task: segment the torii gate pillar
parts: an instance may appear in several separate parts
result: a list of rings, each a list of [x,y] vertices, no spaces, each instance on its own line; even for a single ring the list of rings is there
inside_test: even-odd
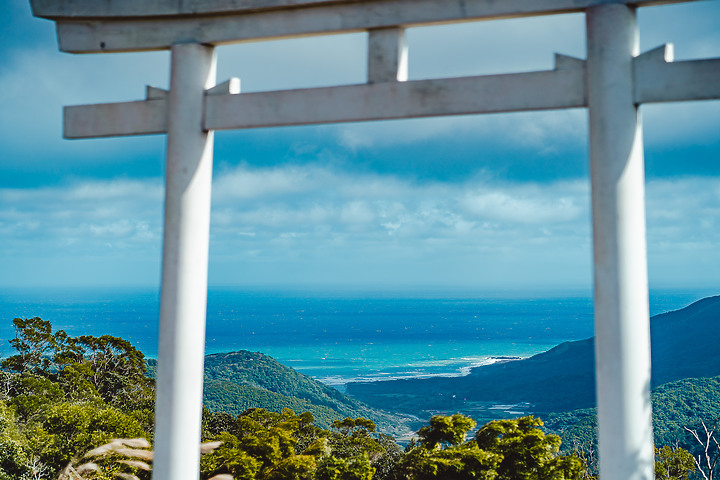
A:
[[[204,359],[209,238],[213,152],[213,131],[204,131],[203,118],[205,90],[214,86],[216,65],[213,47],[193,43],[172,45],[171,50],[171,72],[168,102],[168,121],[164,234],[155,424],[155,455],[153,466],[153,479],[181,479],[199,476],[199,440],[201,436],[201,421]]]
[[[621,4],[603,4],[587,9],[587,71],[593,223],[595,294],[595,340],[600,462],[600,471],[604,479],[645,480],[654,478],[654,456],[652,436],[652,419],[650,399],[650,342],[645,224],[643,142],[638,108],[634,101],[633,61],[639,52],[638,35],[634,8]]]

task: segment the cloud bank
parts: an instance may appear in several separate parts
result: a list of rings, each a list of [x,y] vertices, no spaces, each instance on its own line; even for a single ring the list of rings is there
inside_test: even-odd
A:
[[[442,182],[416,182],[386,175],[354,174],[317,165],[258,168],[242,165],[218,173],[214,182],[210,262],[210,283],[218,285],[261,285],[276,282],[300,285],[376,285],[399,282],[409,285],[448,285],[505,288],[547,282],[549,286],[587,288],[591,279],[591,247],[589,188],[587,181],[560,181],[553,183],[502,183],[478,176],[461,184]],[[125,257],[145,266],[139,279],[148,284],[157,283],[162,231],[162,184],[158,180],[124,180],[81,182],[65,187],[0,190],[0,235],[10,240],[2,251],[3,263],[24,271],[22,259],[59,259],[79,267],[53,273],[68,283],[82,283],[82,277],[95,261],[103,268]],[[650,269],[658,283],[705,278],[701,270],[720,261],[716,246],[720,241],[720,179],[693,177],[672,181],[650,181],[647,188]],[[107,270],[107,283],[121,283],[132,281],[132,272]],[[673,258],[695,260],[694,264],[681,266]]]

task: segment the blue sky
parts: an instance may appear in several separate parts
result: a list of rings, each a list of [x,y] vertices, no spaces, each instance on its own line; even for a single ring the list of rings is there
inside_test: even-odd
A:
[[[209,281],[213,285],[379,288],[469,288],[480,292],[508,289],[589,289],[592,280],[586,111],[562,111],[223,132],[216,133]],[[58,53],[53,23],[31,17],[28,0],[4,0],[0,6],[0,145],[0,263],[3,271],[0,286],[157,285],[160,277],[162,206],[165,141],[163,136],[68,141],[61,138],[61,106],[143,99],[145,84],[167,88],[169,56],[164,52],[80,56]],[[652,287],[720,288],[720,101],[643,106],[647,186],[649,273]],[[553,52],[585,58],[584,23],[582,15],[561,16],[414,29],[408,30],[410,79],[542,70],[552,68]],[[363,82],[366,74],[364,34],[347,35],[239,45],[218,48],[218,80],[239,76],[245,92]],[[639,17],[642,50],[673,42],[677,60],[720,57],[720,1],[641,9]]]

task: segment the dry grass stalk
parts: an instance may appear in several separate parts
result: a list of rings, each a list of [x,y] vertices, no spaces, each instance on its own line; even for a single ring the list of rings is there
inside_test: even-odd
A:
[[[141,438],[125,439],[116,439],[117,441],[122,443],[125,446],[135,448],[149,448],[152,446],[147,439],[140,437]]]
[[[115,453],[119,448],[128,447],[141,449],[144,448],[150,448],[151,444],[144,438],[134,438],[132,439],[113,439],[108,443],[100,446],[86,453],[82,458],[89,458],[104,455],[114,451]]]
[[[145,449],[151,448],[151,444],[144,438],[134,438],[132,439],[114,439],[107,443],[87,452],[82,458],[107,457],[114,454],[131,458],[123,460],[114,460],[118,463],[146,471],[151,471],[152,467],[144,461],[152,461],[154,456],[153,451]],[[82,474],[88,474],[99,471],[99,466],[93,462],[88,462],[75,468],[72,461],[60,474],[57,480],[82,480],[88,477]],[[200,444],[200,454],[207,454],[212,452],[224,443],[221,441],[211,441]],[[123,480],[139,480],[137,476],[125,473],[117,472],[115,476]],[[209,480],[234,480],[233,476],[228,474],[219,474]]]
[[[141,480],[136,476],[131,474],[121,473],[119,472],[114,474],[117,477],[123,480]]]
[[[137,459],[153,461],[153,452],[149,450],[143,450],[124,447],[120,447],[113,450],[117,454]]]
[[[100,467],[98,465],[92,462],[89,462],[79,466],[74,470],[78,473],[81,473],[93,471],[97,471]]]
[[[87,452],[82,458],[90,458],[105,455],[111,452],[116,448],[122,446],[118,439],[115,439],[110,442]]]
[[[147,471],[150,471],[151,469],[150,465],[144,462],[136,460],[118,460],[117,463],[125,464],[125,465]]]
[[[212,441],[208,442],[205,442],[200,444],[200,450],[201,454],[206,454],[210,453],[223,444],[223,442],[221,441]]]
[[[70,462],[60,473],[58,480],[82,480],[82,478],[76,471],[72,466]]]

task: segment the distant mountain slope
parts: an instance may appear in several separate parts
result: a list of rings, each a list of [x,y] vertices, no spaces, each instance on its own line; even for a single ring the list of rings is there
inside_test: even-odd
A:
[[[281,364],[274,359],[261,353],[245,351],[215,354],[205,356],[205,375],[208,380],[227,381],[252,386],[291,397],[295,397],[317,405],[322,405],[334,408],[359,408],[363,405],[358,401],[347,396],[335,389],[319,382],[286,366]]]
[[[207,355],[205,359],[205,377],[204,402],[206,407],[214,411],[224,411],[236,415],[251,407],[259,407],[278,412],[283,408],[289,408],[298,413],[310,411],[316,419],[316,424],[327,428],[333,420],[348,417],[364,417],[373,420],[383,432],[397,435],[406,434],[409,429],[407,425],[408,419],[373,409],[359,401],[343,394],[337,390],[281,364],[269,356],[256,352],[239,351],[235,352]]]
[[[504,404],[531,403],[533,412],[559,412],[591,407],[595,405],[594,360],[593,338],[579,341],[566,342],[548,351],[523,360],[477,367],[467,376],[459,378],[435,378],[419,380],[400,380],[367,384],[357,383],[348,385],[348,393],[369,404],[383,409],[396,405],[395,410],[423,415],[434,410],[467,410],[475,402]],[[720,336],[720,295],[698,301],[683,309],[655,316],[651,319],[653,386],[690,377],[708,377],[720,375],[720,350],[716,341]],[[453,404],[447,402],[450,396],[456,397]]]
[[[214,380],[206,378],[204,388],[204,406],[212,411],[229,413],[233,415],[239,415],[247,409],[259,407],[272,411],[279,412],[286,408],[290,409],[299,414],[308,411],[313,415],[317,424],[327,428],[336,419],[342,416],[344,417],[342,413],[327,406],[313,404],[301,399],[284,395],[246,384],[240,384],[229,381]]]
[[[707,377],[720,375],[720,349],[717,342],[720,337],[720,295],[700,300],[680,310],[654,316],[651,325],[653,370],[653,385],[655,386],[679,379],[693,377]]]

